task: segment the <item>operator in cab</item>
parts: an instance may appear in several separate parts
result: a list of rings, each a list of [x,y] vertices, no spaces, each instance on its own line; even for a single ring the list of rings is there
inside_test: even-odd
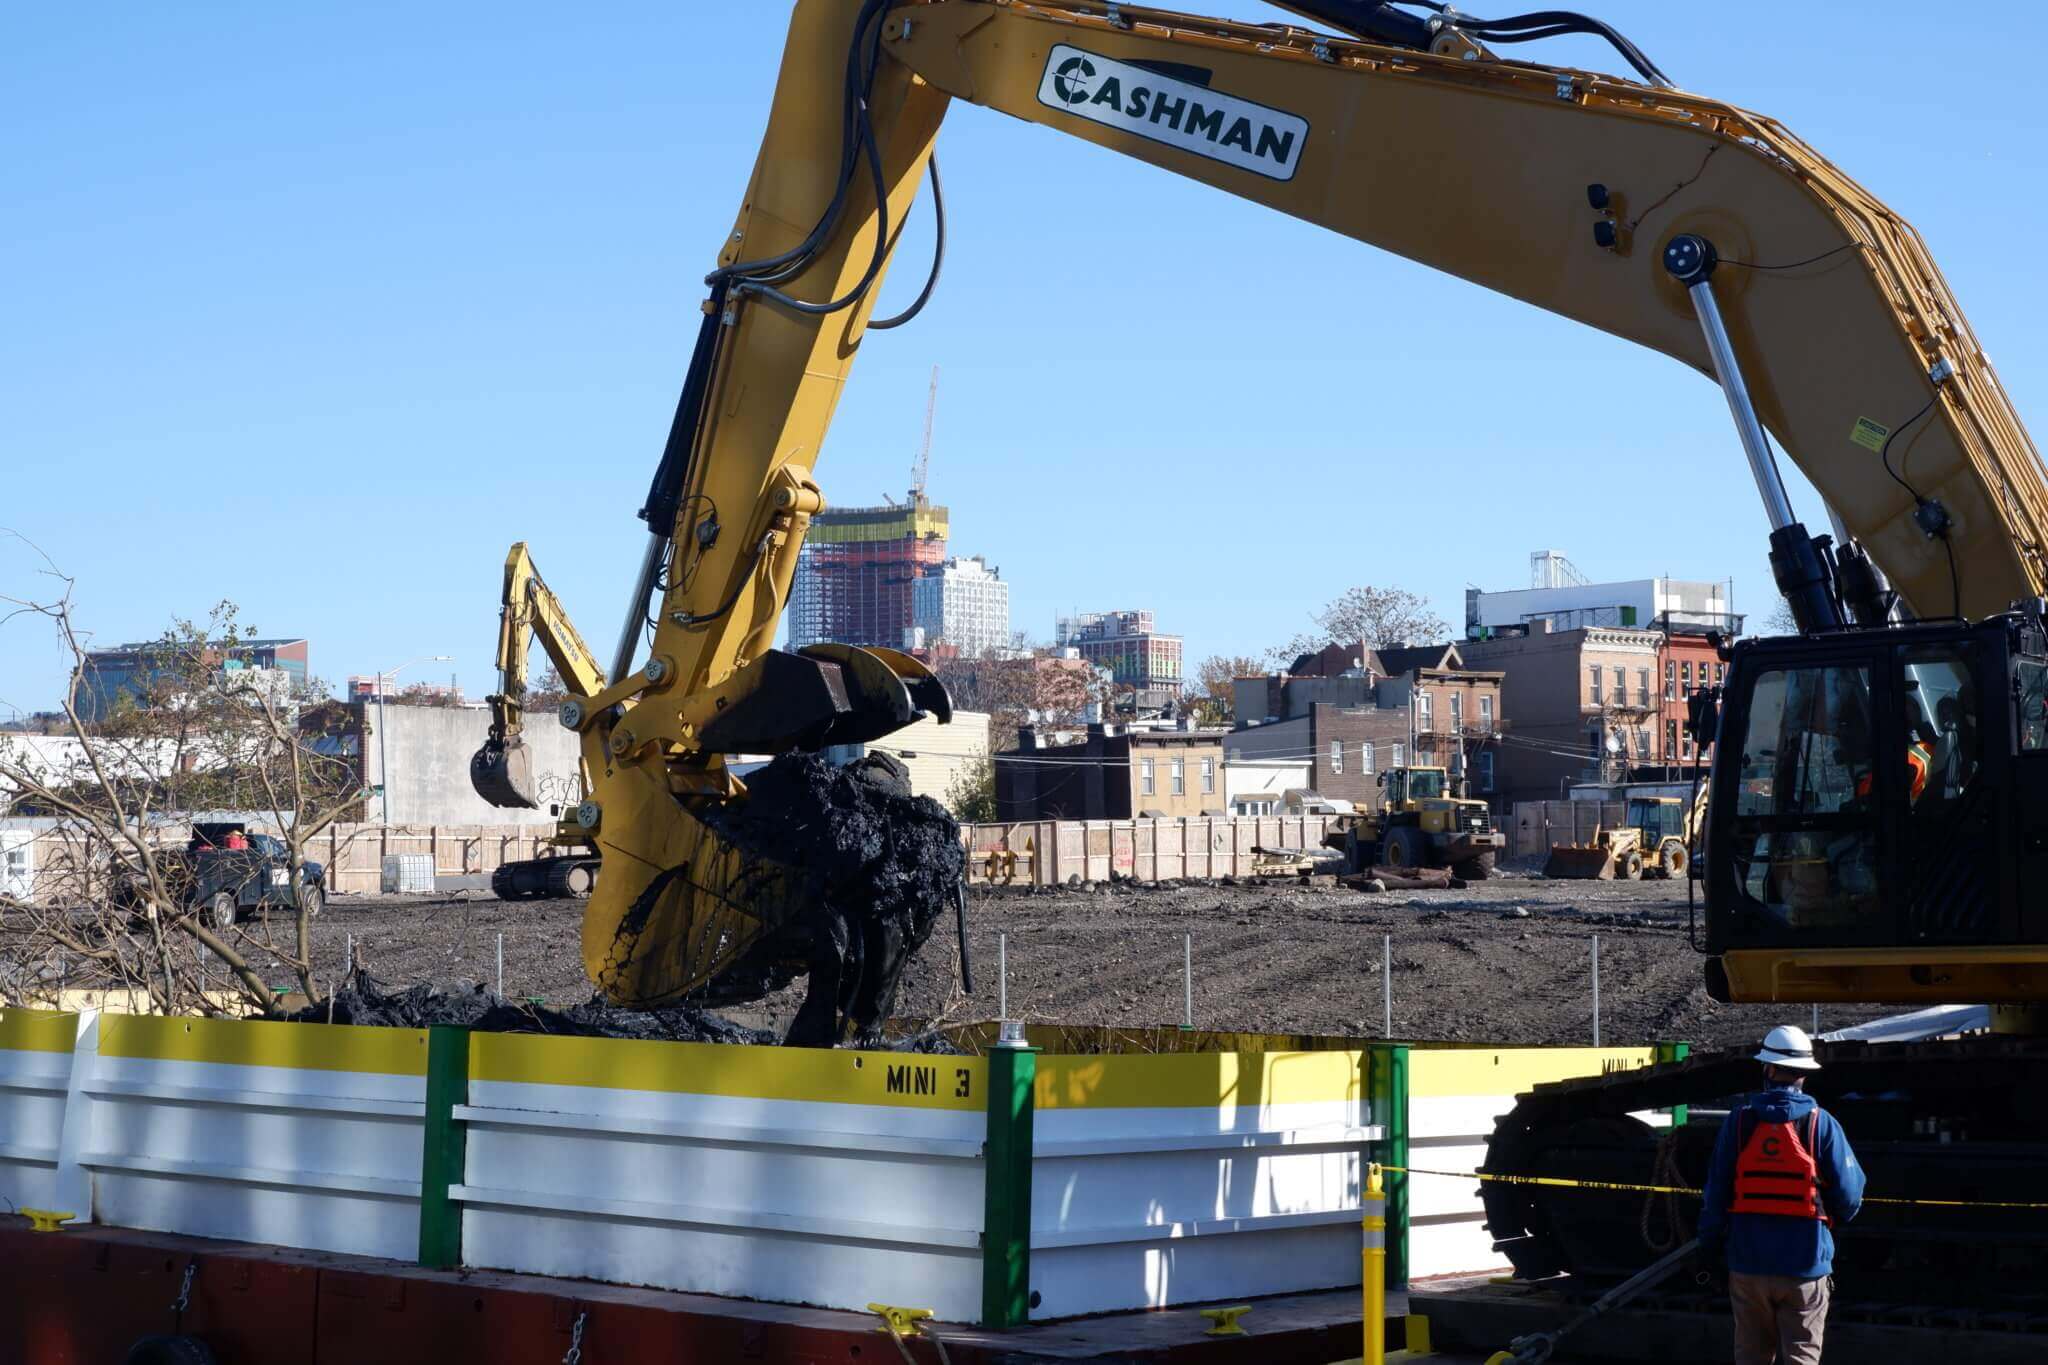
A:
[[[1770,1031],[1755,1059],[1764,1064],[1765,1087],[1729,1113],[1719,1133],[1705,1187],[1697,1235],[1703,1253],[1711,1262],[1725,1261],[1734,1316],[1734,1365],[1820,1365],[1835,1242],[1830,1227],[1854,1219],[1862,1202],[1865,1177],[1840,1124],[1803,1091],[1807,1075],[1819,1069],[1808,1034],[1788,1024]]]

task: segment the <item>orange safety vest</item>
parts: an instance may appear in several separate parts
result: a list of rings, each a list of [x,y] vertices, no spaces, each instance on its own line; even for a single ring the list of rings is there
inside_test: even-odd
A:
[[[1816,1157],[1818,1112],[1817,1107],[1796,1123],[1765,1121],[1752,1109],[1744,1108],[1738,1116],[1739,1153],[1736,1164],[1731,1212],[1807,1218],[1830,1222],[1821,1201]]]
[[[1908,746],[1905,756],[1909,780],[1910,800],[1918,801],[1925,790],[1931,766],[1932,753],[1921,744],[1913,743]],[[1873,774],[1867,771],[1856,783],[1855,794],[1859,799],[1868,798],[1872,792]]]

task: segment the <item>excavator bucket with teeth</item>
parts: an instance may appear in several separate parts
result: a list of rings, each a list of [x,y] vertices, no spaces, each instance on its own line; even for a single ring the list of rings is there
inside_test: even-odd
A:
[[[491,805],[502,808],[536,808],[539,804],[536,793],[531,752],[521,739],[515,737],[509,741],[490,739],[473,755],[470,764],[470,779],[477,794]]]

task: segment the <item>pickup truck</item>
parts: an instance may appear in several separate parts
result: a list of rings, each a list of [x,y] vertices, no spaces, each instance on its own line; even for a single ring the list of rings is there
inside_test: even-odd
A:
[[[188,903],[204,909],[207,922],[218,932],[231,931],[243,911],[268,906],[293,907],[287,844],[273,835],[248,832],[241,823],[197,823],[182,855],[189,868]],[[309,915],[318,914],[325,904],[324,866],[308,859],[300,864],[304,908]]]

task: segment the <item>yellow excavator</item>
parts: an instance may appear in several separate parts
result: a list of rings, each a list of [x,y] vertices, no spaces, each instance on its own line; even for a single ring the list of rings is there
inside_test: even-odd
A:
[[[944,222],[933,144],[950,104],[977,105],[1219,188],[1668,355],[1719,385],[1766,514],[1774,575],[1801,633],[1728,645],[1726,685],[1695,720],[1697,738],[1716,741],[1703,852],[1705,987],[1722,1001],[1995,1004],[2002,1023],[2025,1029],[2048,991],[2048,475],[1964,316],[1912,227],[1772,119],[1681,89],[1609,26],[1562,10],[1484,21],[1432,4],[1283,0],[1310,25],[1239,23],[1099,0],[797,0],[762,150],[709,278],[698,340],[643,515],[648,543],[610,668],[562,719],[578,734],[591,786],[581,827],[603,860],[582,933],[585,968],[613,1001],[651,1006],[683,998],[771,951],[827,973],[838,1030],[871,1018],[932,916],[922,907],[878,938],[843,894],[826,914],[803,841],[758,842],[793,825],[730,774],[727,757],[873,739],[949,703],[923,666],[889,649],[771,647],[808,521],[825,505],[816,474],[832,409],[868,334],[909,321],[931,294],[939,262],[904,316],[872,316],[900,228],[924,182]],[[1931,1197],[1965,1187],[1993,1149],[2010,1154],[2001,1198],[2048,1199],[2043,1112],[2025,1097],[2048,1093],[2048,1044],[2004,1038],[1926,1047],[1866,1065],[1838,1057],[1814,1084],[1854,1132],[1856,1103],[1898,1141],[1867,1158],[1872,1178]],[[1659,1144],[1626,1126],[1628,1114],[1725,1095],[1738,1073],[1680,1066],[1526,1113],[1522,1146],[1495,1147],[1503,1169],[1651,1177]],[[1599,1268],[1604,1246],[1536,1187],[1488,1186],[1493,1233],[1524,1268]],[[1902,1237],[1872,1239],[1892,1263],[1957,1286],[1995,1279],[1937,1213],[1908,1212]],[[1566,33],[1605,38],[1636,75],[1624,78],[1509,58],[1508,46]],[[1796,519],[1779,470],[1780,450],[1824,498],[1830,527],[1816,535]]]
[[[537,807],[539,800],[531,753],[523,735],[529,639],[538,640],[571,696],[560,705],[561,720],[573,726],[579,708],[604,688],[604,672],[538,571],[524,541],[512,546],[505,563],[496,661],[499,689],[486,698],[492,716],[486,744],[471,759],[471,784],[484,799],[501,808]],[[491,887],[500,899],[585,898],[593,889],[600,862],[582,820],[588,815],[582,797],[590,788],[588,764],[579,758],[578,789],[552,804],[558,822],[550,842],[553,852],[530,859],[506,861],[493,871]]]

